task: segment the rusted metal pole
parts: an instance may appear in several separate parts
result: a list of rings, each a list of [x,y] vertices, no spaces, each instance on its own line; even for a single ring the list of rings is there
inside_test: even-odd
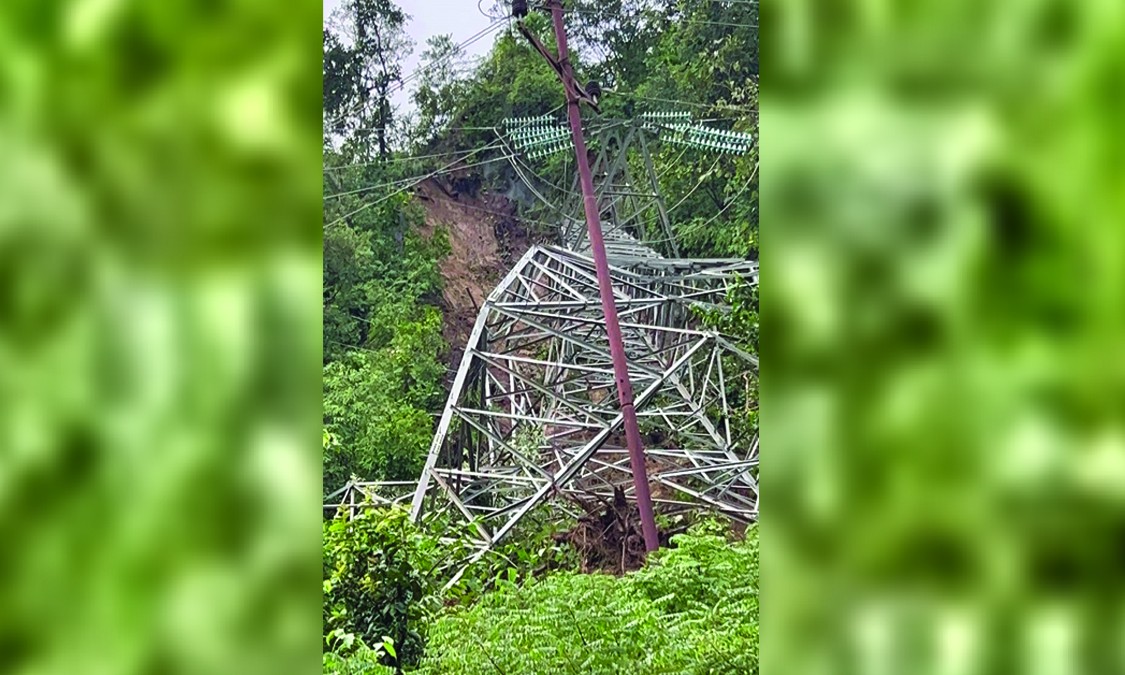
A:
[[[569,61],[561,0],[549,0],[548,4],[550,8],[567,99],[569,120],[577,157],[577,165],[583,197],[590,244],[595,264],[601,302],[605,317],[612,361],[623,420],[641,523],[646,549],[652,552],[659,544],[647,472],[645,454],[635,412],[633,391],[616,307],[596,197],[584,139],[578,98],[569,83],[575,83],[573,69]]]

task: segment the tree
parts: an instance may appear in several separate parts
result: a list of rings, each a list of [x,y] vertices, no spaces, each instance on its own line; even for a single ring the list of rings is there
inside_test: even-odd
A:
[[[598,79],[603,85],[630,91],[647,79],[650,65],[645,58],[647,51],[667,27],[651,0],[575,0],[567,6],[571,10],[566,16],[568,32],[575,48],[587,55],[590,65],[589,77]]]
[[[366,183],[368,175],[385,178],[385,173],[366,167],[337,172],[337,192],[346,196],[325,201],[324,258],[324,425],[338,440],[324,455],[324,488],[330,492],[354,475],[367,479],[415,479],[433,431],[431,413],[440,403],[444,367],[441,357],[446,348],[441,335],[441,313],[435,305],[442,284],[436,263],[449,252],[441,229],[427,239],[416,232],[422,216],[400,196],[363,209],[363,195],[346,195]]]
[[[427,48],[422,54],[419,83],[412,97],[417,110],[417,120],[413,127],[412,134],[418,143],[424,145],[437,138],[442,129],[454,116],[458,107],[458,103],[468,86],[464,76],[464,67],[460,61],[463,57],[463,49],[453,41],[451,35],[438,35],[427,40]]]
[[[339,36],[326,26],[323,33],[323,99],[325,142],[332,136],[345,133],[358,86],[359,78],[359,58],[352,49],[344,45]]]
[[[375,137],[379,158],[387,158],[390,147],[390,133],[394,119],[391,97],[403,84],[402,63],[413,47],[404,30],[408,16],[391,0],[346,0],[333,16],[332,25],[325,30],[325,82],[327,95],[331,84],[332,99],[325,98],[326,112],[332,106],[334,132],[343,135],[357,155],[366,156],[370,154],[369,138]]]

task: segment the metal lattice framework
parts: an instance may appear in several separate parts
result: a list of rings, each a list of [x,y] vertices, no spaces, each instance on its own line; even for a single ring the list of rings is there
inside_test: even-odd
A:
[[[533,246],[516,264],[483,303],[461,361],[422,474],[410,497],[413,516],[437,512],[471,525],[480,555],[505,538],[530,512],[547,503],[566,511],[566,495],[611,497],[615,489],[632,492],[630,470],[595,272],[582,220],[560,218],[560,246]],[[665,509],[707,508],[750,523],[758,515],[758,437],[742,442],[732,434],[728,393],[757,368],[757,359],[717,332],[702,327],[701,311],[722,311],[731,288],[738,283],[758,284],[758,264],[747,260],[697,260],[663,256],[660,251],[676,253],[667,211],[660,196],[645,133],[660,129],[647,117],[634,124],[611,127],[600,138],[600,151],[594,165],[613,284],[648,461],[655,502]],[[333,495],[352,505],[365,495],[381,503],[403,503],[408,495],[380,483],[351,483]],[[633,180],[625,154],[634,144],[647,171],[643,181]],[[550,205],[558,213],[581,213],[573,191]],[[544,132],[517,131],[515,145],[539,144]],[[664,244],[659,250],[645,242],[645,217]],[[529,167],[516,158],[512,165],[530,186]]]

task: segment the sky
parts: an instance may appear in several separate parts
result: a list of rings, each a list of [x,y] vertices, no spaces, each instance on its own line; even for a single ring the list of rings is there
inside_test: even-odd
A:
[[[488,26],[492,20],[479,10],[477,0],[397,0],[398,4],[410,17],[406,25],[406,32],[414,44],[413,51],[404,62],[403,73],[408,76],[417,69],[427,39],[435,35],[450,34],[455,44],[460,44]],[[466,47],[466,57],[482,56],[488,52],[495,38],[502,31],[498,30]],[[392,97],[394,104],[401,106],[407,106],[412,83]],[[324,14],[325,18],[340,5],[340,0],[324,0]],[[486,11],[492,4],[490,0],[482,0],[481,5]]]

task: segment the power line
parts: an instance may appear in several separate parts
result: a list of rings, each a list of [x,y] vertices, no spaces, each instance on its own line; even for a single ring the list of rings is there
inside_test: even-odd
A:
[[[671,238],[667,238],[645,243],[661,243],[669,241],[673,238],[678,238],[704,228],[709,225],[717,219],[731,207],[752,184],[758,170],[758,164],[755,164],[750,176],[740,190],[714,215],[706,221],[695,225],[688,225],[682,228],[679,234]]]
[[[750,104],[722,104],[718,103],[710,104],[705,104],[697,103],[676,99],[669,99],[657,97],[641,95],[635,92],[631,92],[612,89],[606,89],[603,94],[611,94],[619,96],[664,103],[677,104],[705,110],[720,109],[727,109],[745,111],[746,114],[758,115],[758,111]],[[721,121],[728,121],[724,117]]]
[[[534,195],[549,208],[565,218],[571,217],[567,213],[553,204],[539,193],[524,174],[522,168],[526,168],[535,176],[540,180],[565,193],[573,195],[577,194],[564,189],[544,179],[533,170],[521,161],[516,153],[505,143],[505,145],[511,154],[513,168],[523,182]]]
[[[706,180],[708,178],[712,175],[722,159],[721,154],[716,160],[712,167],[702,174],[694,187],[686,194],[674,205],[668,208],[667,211],[669,214],[684,203],[693,193],[699,189]]]
[[[501,156],[462,166],[457,166],[450,169],[439,170],[429,174],[407,178],[389,182],[367,186],[344,192],[333,193],[324,197],[325,201],[332,198],[339,197],[366,192],[382,188],[406,184],[415,181],[420,182],[428,178],[445,173],[450,170],[463,170],[480,166],[494,162],[508,159],[508,156]],[[489,148],[483,148],[480,150],[491,149]],[[463,161],[463,158],[455,161]]]
[[[426,65],[420,66],[387,90],[384,95],[388,97],[404,89],[407,84],[434,67],[478,41],[490,32],[501,26],[504,21],[494,21],[480,31],[456,46],[445,56]],[[363,105],[364,101],[359,101],[342,116],[349,116],[359,111]]]
[[[398,179],[384,183],[368,186],[345,192],[337,192],[326,196],[325,200],[333,197],[362,192],[381,187],[386,187],[409,182],[419,176],[413,176],[402,179]],[[492,144],[469,152],[453,159],[447,166],[452,166],[474,155],[487,150],[500,148],[500,144]],[[478,164],[476,164],[459,168],[469,168]]]
[[[376,206],[414,186],[453,167],[458,162],[454,162],[440,169],[419,178],[415,181],[373,202],[369,202],[360,207],[329,222],[326,226],[331,225],[351,217],[368,208]],[[486,149],[485,147],[473,152],[476,153]],[[494,158],[492,161],[505,158]]]
[[[747,24],[704,20],[685,18],[678,18],[675,23],[706,25],[711,25],[742,28],[759,28],[758,24]],[[603,16],[601,12],[577,9],[563,9],[564,13],[589,15],[594,16]]]
[[[396,93],[406,87],[407,84],[416,79],[429,70],[443,62],[455,54],[478,41],[491,32],[502,26],[506,22],[502,21],[494,21],[476,34],[458,45],[443,57],[416,69],[411,74],[397,83],[397,86],[388,89],[387,95]]]
[[[429,159],[437,157],[447,157],[452,153],[446,152],[423,155],[394,157],[384,160],[377,160],[324,167],[323,171],[327,172],[356,167],[376,165],[392,164],[396,163],[416,160]],[[496,127],[461,127],[457,129],[466,129],[495,131]]]

